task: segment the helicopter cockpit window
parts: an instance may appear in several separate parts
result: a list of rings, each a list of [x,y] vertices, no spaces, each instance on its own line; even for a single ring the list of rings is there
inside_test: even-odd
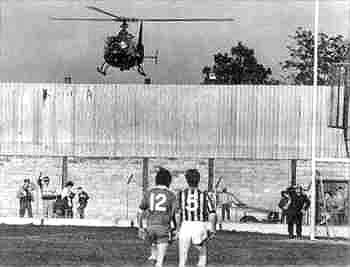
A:
[[[120,46],[122,49],[126,49],[128,46],[128,44],[126,42],[122,41],[120,42]]]

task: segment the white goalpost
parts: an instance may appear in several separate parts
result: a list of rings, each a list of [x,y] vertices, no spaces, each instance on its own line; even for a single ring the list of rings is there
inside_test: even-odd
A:
[[[317,72],[318,64],[318,38],[319,4],[319,0],[315,0],[315,4],[314,27],[314,52],[313,85],[312,118],[312,141],[311,164],[312,173],[311,190],[311,214],[310,225],[311,229],[310,234],[310,239],[315,241],[316,223],[316,124],[317,102],[317,87],[318,75],[317,77],[318,71]]]

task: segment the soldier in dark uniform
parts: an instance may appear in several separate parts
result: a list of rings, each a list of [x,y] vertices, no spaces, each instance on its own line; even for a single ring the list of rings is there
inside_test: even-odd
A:
[[[65,218],[65,208],[66,206],[64,201],[62,200],[61,195],[57,195],[56,201],[55,202],[53,208],[54,217],[57,218]]]
[[[294,238],[294,224],[296,224],[296,235],[297,239],[301,239],[302,237],[302,221],[304,213],[306,212],[310,205],[310,201],[306,195],[304,194],[301,186],[296,186],[298,187],[294,187],[288,188],[288,192],[290,196],[291,200],[291,202],[287,210],[286,211],[286,215],[288,226],[288,230],[289,238],[292,239]]]
[[[73,199],[75,195],[75,194],[72,190],[74,183],[71,181],[67,181],[69,182],[66,182],[65,186],[62,191],[61,197],[65,204],[65,217],[68,218],[73,218]]]
[[[285,218],[287,213],[287,211],[291,203],[291,199],[289,194],[286,190],[282,190],[284,191],[281,191],[281,197],[280,201],[278,205],[281,210],[281,223],[283,223],[285,222]]]
[[[88,194],[85,192],[81,186],[80,185],[77,189],[77,194],[79,206],[78,205],[77,211],[79,215],[79,218],[82,219],[85,217],[85,209],[87,205],[89,198]]]
[[[34,201],[33,193],[34,189],[32,185],[31,184],[29,179],[24,179],[24,183],[19,189],[17,193],[17,198],[18,198],[20,202],[20,206],[19,213],[20,217],[24,217],[25,213],[26,209],[27,211],[29,219],[33,217],[32,210],[32,203],[30,202]]]

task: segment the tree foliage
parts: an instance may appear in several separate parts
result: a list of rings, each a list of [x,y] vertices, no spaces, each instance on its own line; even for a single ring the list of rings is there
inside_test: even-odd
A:
[[[282,68],[286,74],[286,78],[291,83],[299,85],[309,85],[313,84],[313,73],[314,51],[314,36],[312,31],[303,29],[300,26],[293,35],[289,37],[293,40],[293,44],[287,46],[289,53],[289,58],[282,63]],[[318,44],[318,84],[323,85],[328,83],[331,77],[331,68],[333,64],[345,61],[348,51],[349,44],[345,43],[343,35],[329,36],[324,33],[319,33]]]
[[[266,68],[263,64],[259,64],[255,56],[254,50],[249,48],[240,42],[238,42],[237,46],[232,47],[230,53],[218,53],[214,55],[214,63],[212,67],[206,66],[202,69],[202,73],[204,76],[204,84],[214,83],[217,84],[273,84],[278,82],[269,77],[272,73],[271,68]],[[215,78],[211,78],[211,76],[215,76]]]

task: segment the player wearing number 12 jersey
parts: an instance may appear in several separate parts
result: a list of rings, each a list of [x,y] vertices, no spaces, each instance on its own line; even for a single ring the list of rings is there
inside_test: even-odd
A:
[[[145,230],[145,239],[151,246],[151,257],[148,259],[156,261],[156,267],[162,267],[172,229],[172,223],[175,223],[175,212],[177,203],[175,193],[169,190],[169,188],[171,181],[171,176],[169,171],[163,168],[160,168],[156,175],[155,180],[156,186],[146,192],[140,205],[139,222],[142,231]],[[141,219],[145,217],[145,221]],[[143,222],[147,222],[145,226]]]
[[[199,252],[198,267],[204,267],[207,263],[207,240],[215,234],[216,217],[215,208],[211,199],[206,191],[201,191],[198,187],[200,179],[200,173],[195,169],[186,170],[185,177],[189,187],[179,192],[178,199],[178,210],[176,215],[177,225],[181,224],[179,232],[179,267],[185,267],[188,255],[188,252],[191,245],[195,246]]]

